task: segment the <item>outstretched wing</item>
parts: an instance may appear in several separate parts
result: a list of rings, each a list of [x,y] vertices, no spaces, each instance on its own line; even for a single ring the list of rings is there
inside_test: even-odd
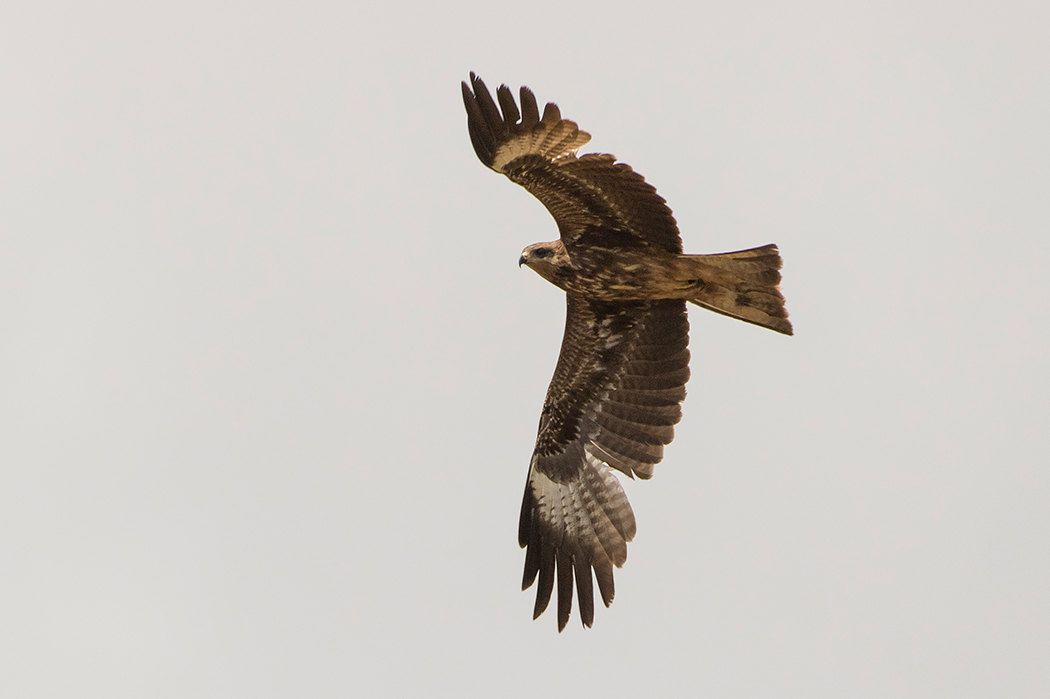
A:
[[[587,154],[577,158],[576,151],[590,140],[590,135],[580,130],[574,122],[562,119],[557,104],[547,103],[541,119],[535,95],[524,85],[520,91],[521,110],[520,114],[509,87],[502,85],[497,89],[498,107],[481,79],[471,73],[471,85],[462,84],[470,137],[479,159],[487,166],[526,188],[543,203],[557,223],[563,243],[571,250],[573,245],[600,244],[605,237],[614,240],[618,246],[655,246],[670,252],[681,253],[682,244],[674,218],[664,199],[629,166],[606,154]]]
[[[611,604],[614,595],[613,566],[622,566],[626,559],[626,545],[635,535],[635,517],[613,468],[633,477],[649,478],[679,420],[689,374],[688,327],[684,300],[666,300],[626,303],[596,302],[568,293],[567,318],[560,359],[546,396],[524,496],[519,527],[519,545],[527,547],[522,589],[527,589],[539,576],[534,618],[547,608],[557,577],[559,632],[571,616],[574,576],[582,623],[589,628],[593,621],[592,568],[605,606]]]

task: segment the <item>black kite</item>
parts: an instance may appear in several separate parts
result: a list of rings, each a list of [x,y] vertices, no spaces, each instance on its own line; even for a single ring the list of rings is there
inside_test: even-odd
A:
[[[648,480],[679,420],[689,373],[687,301],[713,311],[789,335],[793,332],[779,289],[781,260],[775,244],[721,255],[685,255],[675,221],[663,198],[639,175],[609,154],[575,154],[591,137],[561,115],[557,106],[548,102],[541,118],[535,96],[526,86],[520,89],[521,112],[506,84],[497,89],[498,107],[483,82],[473,74],[462,87],[472,145],[483,164],[524,187],[541,201],[557,222],[560,240],[526,246],[519,261],[567,293],[567,319],[559,360],[545,399],[520,516],[519,545],[527,548],[522,589],[539,579],[533,618],[546,610],[557,578],[559,632],[571,614],[574,576],[582,622],[589,627],[594,618],[592,571],[606,607],[614,597],[613,566],[621,567],[636,529],[633,512],[614,470]]]

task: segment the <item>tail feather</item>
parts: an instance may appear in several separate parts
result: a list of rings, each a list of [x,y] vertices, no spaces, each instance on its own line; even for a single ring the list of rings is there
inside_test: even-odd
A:
[[[781,277],[779,270],[782,264],[776,244],[736,252],[707,255],[683,255],[678,258],[684,265],[685,281],[692,287],[685,300],[717,313],[761,326],[788,335],[793,333],[783,297],[778,288]]]

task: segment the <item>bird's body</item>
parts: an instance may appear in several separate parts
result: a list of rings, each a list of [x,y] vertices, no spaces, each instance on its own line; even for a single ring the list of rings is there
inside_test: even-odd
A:
[[[520,89],[521,113],[506,85],[497,90],[499,109],[481,80],[471,73],[471,84],[462,86],[472,144],[481,162],[531,191],[547,208],[559,226],[560,240],[526,246],[519,261],[567,293],[567,315],[561,353],[543,408],[519,522],[519,544],[527,548],[523,589],[538,581],[535,617],[545,610],[557,581],[559,631],[571,613],[574,578],[582,622],[589,627],[593,620],[593,574],[606,607],[613,599],[613,569],[626,561],[626,544],[635,534],[635,517],[614,471],[649,479],[679,421],[689,373],[687,302],[786,334],[793,333],[778,286],[781,262],[775,245],[716,255],[684,255],[676,224],[662,197],[628,166],[605,154],[576,155],[576,150],[591,138],[548,103],[541,119],[535,98],[529,88]]]
[[[526,264],[543,278],[567,292],[583,294],[586,298],[610,301],[630,301],[664,299],[679,299],[699,302],[713,286],[738,289],[744,260],[750,260],[754,268],[749,274],[755,283],[766,287],[780,280],[775,268],[780,256],[773,245],[734,253],[714,255],[682,255],[670,253],[658,248],[613,247],[595,244],[574,255],[570,254],[561,241],[529,245],[523,252],[520,263]],[[791,329],[786,320],[772,316],[749,321],[764,325],[772,321],[780,328]],[[773,312],[782,307],[782,300],[770,294]],[[744,296],[739,301],[741,308],[755,305]],[[778,324],[773,318],[785,321]]]

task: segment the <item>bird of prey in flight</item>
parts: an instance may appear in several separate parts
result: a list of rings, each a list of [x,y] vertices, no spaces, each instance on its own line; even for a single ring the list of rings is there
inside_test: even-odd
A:
[[[687,301],[712,311],[791,336],[792,329],[779,288],[781,261],[775,244],[724,254],[685,255],[676,222],[664,199],[630,167],[608,154],[575,154],[591,137],[548,102],[541,117],[535,96],[526,86],[520,89],[520,112],[510,88],[501,84],[494,99],[480,78],[473,74],[461,85],[472,145],[482,163],[525,188],[542,202],[557,223],[559,240],[526,246],[518,261],[567,293],[567,314],[561,353],[544,401],[521,510],[518,537],[525,556],[523,590],[538,580],[534,619],[546,609],[557,580],[559,632],[571,614],[574,577],[581,623],[590,628],[594,614],[592,570],[604,605],[610,606],[614,595],[613,566],[621,567],[636,529],[633,511],[615,472],[650,479],[680,418],[689,368]]]

